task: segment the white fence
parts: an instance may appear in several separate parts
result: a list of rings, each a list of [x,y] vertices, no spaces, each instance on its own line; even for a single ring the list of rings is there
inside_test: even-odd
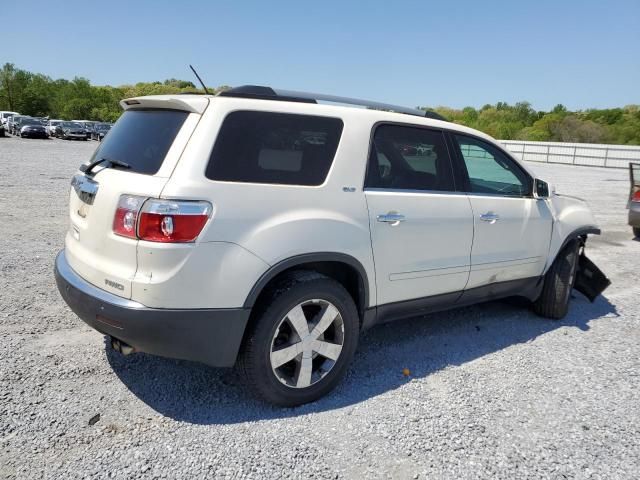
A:
[[[511,140],[499,140],[517,159],[527,161],[566,164],[615,168],[628,168],[629,162],[640,162],[640,146],[633,146],[577,143],[545,142],[538,142]]]

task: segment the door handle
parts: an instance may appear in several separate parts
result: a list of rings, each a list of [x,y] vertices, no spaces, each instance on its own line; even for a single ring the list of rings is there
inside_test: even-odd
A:
[[[388,212],[390,213],[377,215],[377,221],[380,222],[388,223],[392,226],[396,226],[401,222],[405,222],[405,216],[397,213]]]
[[[482,221],[489,222],[490,224],[494,224],[500,219],[499,215],[496,214],[492,212],[488,212],[479,216]]]

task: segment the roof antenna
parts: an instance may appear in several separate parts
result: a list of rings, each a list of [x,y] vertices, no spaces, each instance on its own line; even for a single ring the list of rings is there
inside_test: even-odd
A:
[[[189,65],[190,68],[193,72],[202,86],[206,94],[211,94],[208,90],[201,78],[198,74],[195,69],[192,65]]]

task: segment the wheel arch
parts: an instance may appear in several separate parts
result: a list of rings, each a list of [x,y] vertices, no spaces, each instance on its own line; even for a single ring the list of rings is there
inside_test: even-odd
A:
[[[366,270],[360,261],[350,255],[336,252],[320,252],[314,253],[297,255],[281,261],[272,266],[259,278],[250,291],[242,308],[251,309],[259,302],[261,295],[267,291],[269,285],[289,272],[302,269],[313,270],[332,278],[342,284],[353,297],[362,321],[365,311],[369,307],[370,295],[369,279]]]
[[[580,239],[585,242],[588,234],[601,235],[601,229],[592,225],[578,227],[567,234],[557,248],[554,248],[553,252],[550,252],[549,258],[544,270],[543,275],[547,272],[557,257],[572,240]]]

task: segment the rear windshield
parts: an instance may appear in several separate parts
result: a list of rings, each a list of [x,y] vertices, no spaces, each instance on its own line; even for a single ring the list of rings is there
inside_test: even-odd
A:
[[[324,182],[333,161],[344,125],[340,119],[305,115],[249,111],[237,111],[231,113],[226,117],[220,130],[205,174],[207,178],[214,180],[242,182],[318,186]]]
[[[130,171],[145,174],[155,174],[160,168],[168,151],[189,114],[188,112],[173,110],[128,110],[119,118],[92,157],[91,161],[103,158],[117,160],[131,165]]]

